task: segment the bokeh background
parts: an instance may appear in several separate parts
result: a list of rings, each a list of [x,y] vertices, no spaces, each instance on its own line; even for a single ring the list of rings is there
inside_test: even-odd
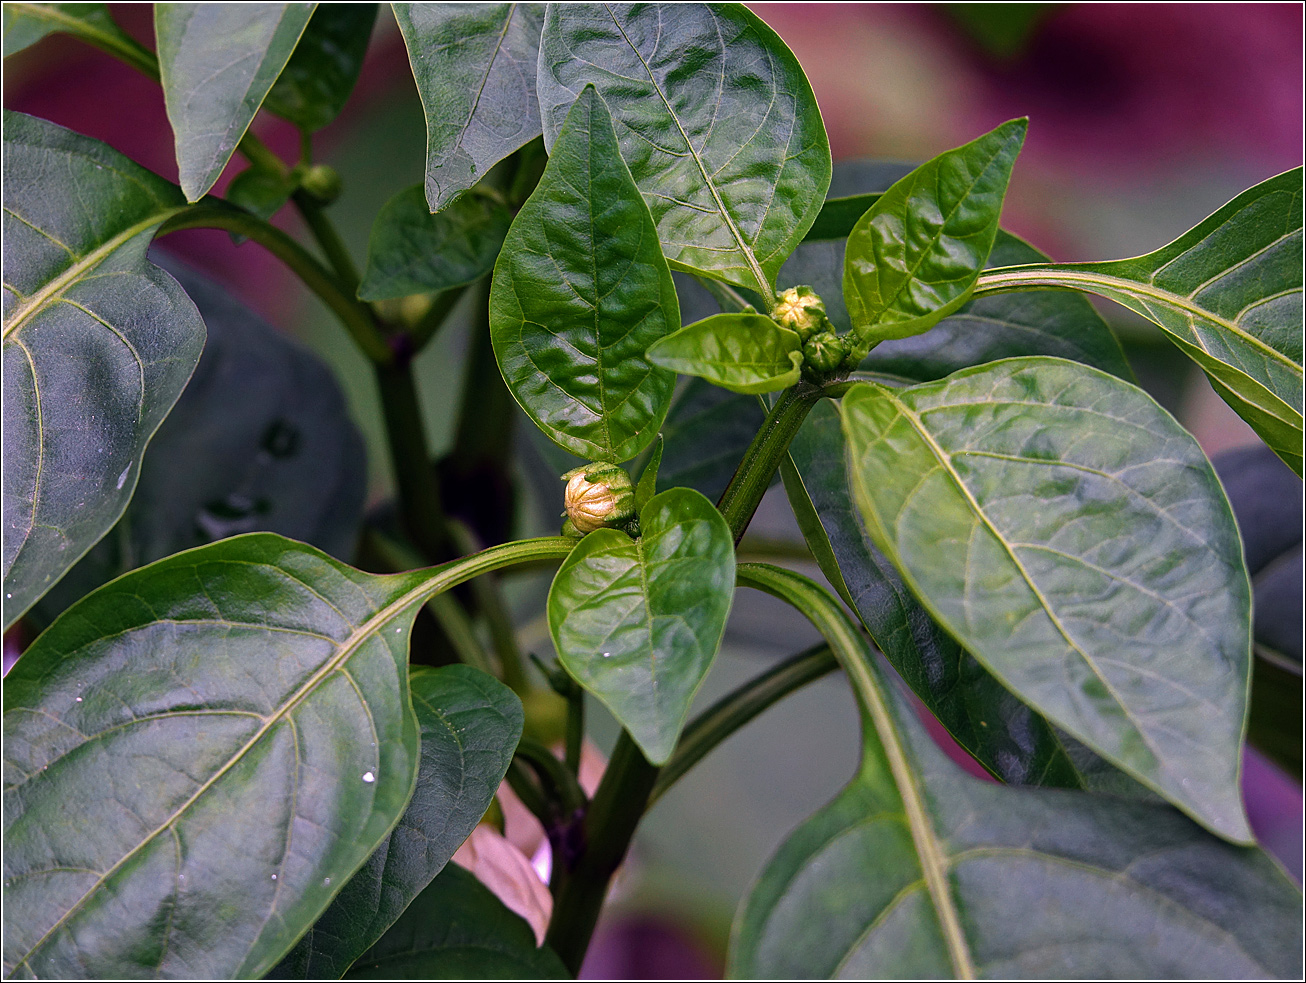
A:
[[[1111,259],[1149,251],[1176,237],[1243,189],[1302,162],[1302,6],[1298,4],[751,4],[788,44],[809,73],[837,160],[873,157],[917,162],[968,140],[1014,116],[1030,116],[1029,138],[1012,179],[1003,225],[1061,261]],[[827,678],[791,698],[732,739],[659,802],[642,828],[586,967],[586,976],[625,978],[711,977],[719,974],[735,903],[787,832],[832,796],[855,768],[857,721],[851,698],[840,679]],[[331,211],[361,265],[371,220],[388,197],[423,178],[425,136],[422,113],[398,30],[384,4],[359,84],[340,119],[314,139],[316,156],[339,169],[346,192]],[[4,62],[3,104],[99,138],[166,177],[177,177],[172,142],[159,87],[102,53],[55,35]],[[165,248],[227,286],[270,322],[309,345],[336,370],[369,447],[369,498],[379,502],[389,495],[389,468],[370,370],[325,310],[256,245],[235,246],[224,233],[195,231],[170,236]],[[1102,305],[1146,387],[1196,435],[1209,455],[1258,441],[1186,361],[1176,358],[1152,327],[1118,308]],[[701,696],[707,702],[814,638],[777,604],[757,596],[740,598],[725,649]],[[1300,881],[1302,866],[1301,788],[1254,752],[1247,761],[1244,793],[1258,834]],[[434,455],[443,452],[460,394],[455,369],[468,339],[456,328],[444,332],[419,360],[419,377]],[[274,150],[293,160],[299,140],[291,125],[261,115],[254,129]],[[150,5],[110,4],[124,29],[153,48]],[[768,535],[796,536],[782,501],[770,497],[760,519]],[[615,731],[596,707],[596,738],[606,747]],[[540,591],[526,588],[519,599],[527,623]],[[526,628],[541,651],[548,643],[538,618]],[[294,231],[296,221],[287,209],[276,220]],[[216,191],[240,168],[231,166]]]

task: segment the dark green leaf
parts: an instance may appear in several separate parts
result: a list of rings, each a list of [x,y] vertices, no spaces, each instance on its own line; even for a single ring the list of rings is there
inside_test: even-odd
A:
[[[552,147],[571,103],[587,84],[594,84],[613,114],[622,151],[652,213],[668,260],[675,266],[736,283],[770,298],[776,274],[817,216],[830,178],[830,152],[819,109],[798,61],[773,31],[741,4],[558,4],[550,5],[541,42],[538,85],[545,140]]]
[[[410,670],[410,687],[421,736],[421,756],[413,799],[396,827],[269,978],[338,979],[361,954],[380,939],[440,871],[483,816],[505,774],[522,731],[523,715],[520,701],[512,691],[487,674],[469,666],[456,665],[435,669],[417,666]],[[433,914],[419,906],[420,917]]]
[[[1262,851],[1222,842],[1164,804],[1136,803],[1067,790],[1013,789],[967,777],[940,752],[904,700],[891,691],[875,661],[865,657],[846,667],[863,710],[863,765],[842,793],[796,831],[772,858],[741,909],[733,934],[729,970],[735,978],[1198,978],[1301,978],[1301,893]]]
[[[577,101],[558,137],[541,181],[512,224],[493,277],[490,301],[490,329],[496,357],[512,394],[541,429],[564,449],[592,460],[621,462],[634,456],[654,439],[669,407],[676,375],[647,362],[645,350],[680,322],[675,291],[650,215],[617,149],[613,126],[602,101],[591,87]]]
[[[993,245],[1010,174],[1025,137],[1028,121],[1020,119],[1008,122],[972,142],[928,161],[890,187],[857,223],[849,237],[843,275],[843,294],[855,333],[868,343],[922,333],[966,303]]]
[[[641,510],[656,493],[657,480],[665,442],[660,434],[653,446],[650,456],[643,469],[637,483],[635,493],[635,507],[637,511]]]
[[[541,131],[535,80],[544,3],[478,4],[395,3],[394,12],[408,48],[409,58],[426,114],[427,135],[426,195],[431,211],[438,211],[476,183],[493,165],[537,137]]]
[[[174,132],[181,187],[189,201],[197,201],[214,185],[290,56],[313,11],[314,3],[160,3],[155,6],[155,28],[160,69],[168,117]]]
[[[1245,191],[1171,244],[1141,257],[1102,263],[1042,265],[987,273],[980,289],[990,291],[1049,286],[1096,292],[1152,320],[1207,373],[1213,387],[1298,475],[1302,474],[1303,169],[1296,168]]]
[[[736,393],[755,394],[781,390],[799,382],[803,360],[801,340],[798,335],[762,314],[723,313],[689,325],[659,340],[647,352],[649,360],[665,369],[702,378]]]
[[[100,143],[41,120],[6,111],[4,118],[4,224],[5,280],[3,345],[4,407],[4,512],[3,555],[6,628],[37,600],[117,521],[135,489],[144,447],[185,386],[204,345],[204,325],[179,284],[145,259],[149,242],[160,225],[186,205],[177,188]]]
[[[269,111],[294,123],[304,131],[315,131],[331,123],[342,109],[357,80],[376,17],[378,5],[374,3],[332,3],[318,6],[298,42],[290,59],[266,97],[265,106]]]
[[[105,3],[17,3],[5,2],[3,6],[3,55],[6,57],[29,46],[49,34],[57,32],[65,32],[91,42],[107,40],[112,44],[135,43],[118,27]]]
[[[660,480],[664,487],[690,486],[715,502],[725,489],[751,442],[764,423],[766,414],[757,397],[734,394],[700,379],[691,378],[676,397],[663,429],[666,445],[661,466]]]
[[[393,197],[383,207],[374,222],[369,242],[367,262],[358,296],[365,300],[380,300],[448,289],[472,282],[492,270],[513,217],[507,208],[487,196],[473,193],[462,196],[453,205],[434,215],[429,212],[422,186],[416,184]]]
[[[1007,359],[902,391],[859,383],[843,399],[843,421],[855,499],[873,541],[892,561],[932,616],[1027,704],[1210,828],[1236,841],[1250,840],[1237,780],[1249,669],[1250,591],[1235,523],[1219,482],[1196,442],[1142,391],[1097,370],[1052,358]]]
[[[122,573],[185,549],[244,532],[269,531],[309,543],[340,559],[352,557],[366,492],[365,446],[351,421],[345,399],[330,370],[311,353],[286,339],[216,284],[174,262],[160,260],[196,303],[209,331],[203,354],[188,386],[150,444],[132,502],[116,526],[44,597],[32,613],[45,625],[79,598]]]
[[[566,670],[610,710],[653,764],[663,764],[672,752],[694,697],[718,651],[734,589],[735,559],[732,536],[724,519],[701,493],[677,487],[654,497],[640,513],[641,537],[636,541],[618,530],[602,529],[585,536],[558,571],[548,599],[549,625],[559,660]]]
[[[225,195],[226,200],[243,208],[263,219],[269,219],[286,204],[298,186],[298,178],[287,172],[279,172],[253,165],[238,173],[228,185]]]
[[[508,909],[469,872],[451,864],[434,880],[383,938],[356,963],[347,979],[503,979],[518,980],[570,978],[568,973],[551,949],[537,946],[530,925]]]

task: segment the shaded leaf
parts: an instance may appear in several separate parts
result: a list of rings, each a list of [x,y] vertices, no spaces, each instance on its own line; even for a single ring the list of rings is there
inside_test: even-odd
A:
[[[668,410],[675,374],[650,364],[644,356],[649,346],[680,322],[676,294],[651,218],[618,152],[612,125],[602,101],[591,87],[577,100],[556,142],[540,183],[514,220],[495,270],[490,297],[490,326],[495,355],[510,390],[529,416],[561,447],[589,460],[626,461],[652,442]]]
[[[1300,477],[1302,473],[1302,320],[1303,219],[1302,168],[1282,173],[1244,192],[1170,244],[1141,257],[1101,263],[1041,265],[986,273],[981,289],[989,291],[1051,286],[1094,292],[1115,301],[1156,323],[1170,339],[1205,371],[1214,389]]]
[[[376,3],[331,3],[317,7],[299,39],[289,60],[266,97],[264,105],[269,111],[292,122],[305,131],[315,131],[331,123],[342,109],[355,85],[371,35],[378,8]]]
[[[664,487],[691,487],[715,502],[724,491],[752,440],[765,422],[766,413],[756,397],[733,394],[702,379],[691,378],[676,397],[662,431],[665,445],[659,480]]]
[[[564,979],[570,976],[554,952],[546,947],[537,948],[532,930],[523,919],[512,913],[469,872],[451,864],[430,884],[386,935],[353,966],[346,979]]]
[[[817,216],[830,178],[830,152],[819,109],[800,65],[778,36],[754,14],[737,4],[551,4],[542,34],[537,85],[546,144],[552,149],[571,103],[587,84],[594,84],[612,112],[622,152],[654,218],[666,257],[675,266],[739,284],[769,297],[778,270]]]
[[[507,208],[487,196],[472,194],[462,196],[454,204],[433,216],[428,209],[422,185],[414,185],[391,198],[382,208],[372,226],[366,266],[357,296],[364,300],[380,300],[443,290],[472,282],[492,270],[513,217]]]
[[[641,510],[656,493],[658,477],[664,446],[664,439],[659,435],[653,446],[649,458],[645,464],[636,485],[635,494],[635,511]]]
[[[717,653],[733,597],[735,562],[732,535],[723,518],[702,494],[677,487],[654,496],[640,513],[640,539],[634,540],[619,530],[601,529],[584,537],[558,571],[550,591],[547,608],[551,635],[562,666],[610,710],[653,764],[663,764],[672,752],[694,697]]]
[[[799,382],[803,357],[799,335],[763,315],[742,313],[722,313],[689,325],[661,339],[649,348],[647,356],[656,365],[683,374],[697,376],[736,393],[753,394],[780,390]]]
[[[50,33],[65,32],[92,43],[106,41],[110,44],[126,44],[135,46],[135,42],[118,27],[105,3],[35,3],[5,2],[2,8],[3,55],[7,57],[35,43]]]
[[[226,200],[247,210],[265,220],[269,219],[287,203],[299,184],[298,176],[287,172],[279,172],[252,165],[236,175],[227,187],[225,195]],[[238,245],[244,238],[233,236]]]
[[[421,737],[421,755],[412,799],[397,826],[268,978],[339,979],[356,959],[381,937],[437,875],[483,816],[506,772],[523,728],[521,701],[505,686],[484,672],[464,665],[410,668],[410,686]]]
[[[891,560],[933,617],[1027,704],[1216,832],[1238,841],[1251,839],[1239,798],[1238,776],[1249,667],[1250,593],[1233,516],[1209,463],[1192,438],[1143,392],[1094,369],[1052,358],[1012,359],[956,373],[942,381],[900,390],[859,383],[843,398],[843,422],[855,499],[872,540]]]
[[[1026,134],[1027,120],[1017,118],[970,143],[932,159],[892,185],[857,223],[849,237],[843,275],[843,294],[855,333],[867,343],[922,333],[966,302],[993,245],[1010,174]]]
[[[405,41],[427,120],[426,195],[431,212],[438,211],[476,183],[493,165],[537,137],[541,131],[535,80],[544,3],[480,4],[395,3],[393,9]]]
[[[134,491],[145,446],[185,386],[205,343],[201,316],[176,281],[146,260],[147,245],[161,224],[186,205],[177,188],[100,143],[36,118],[4,113],[4,224],[5,278],[3,346],[4,404],[4,514],[3,555],[6,628],[37,600],[117,521]]]
[[[163,3],[155,5],[155,26],[160,70],[168,118],[174,132],[181,187],[189,201],[197,201],[214,185],[293,51],[316,5],[311,3],[247,3],[243,4]]]

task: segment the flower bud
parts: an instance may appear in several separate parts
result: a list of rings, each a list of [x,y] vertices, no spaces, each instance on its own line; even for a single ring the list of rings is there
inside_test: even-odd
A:
[[[826,375],[840,367],[847,353],[847,348],[844,342],[832,332],[826,331],[811,336],[803,346],[804,364],[817,375]]]
[[[627,472],[617,465],[600,463],[583,466],[561,476],[568,481],[565,492],[566,525],[583,534],[602,528],[620,527],[628,523],[635,515],[634,487]]]
[[[341,190],[341,181],[338,174],[332,167],[322,164],[311,166],[301,179],[301,187],[320,205],[328,205],[335,201]]]
[[[831,329],[823,301],[810,286],[789,287],[781,295],[771,315],[773,319],[782,326],[795,331],[805,343],[813,334]]]

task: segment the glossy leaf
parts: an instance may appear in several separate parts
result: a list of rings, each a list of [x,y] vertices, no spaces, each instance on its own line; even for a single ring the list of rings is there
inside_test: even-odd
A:
[[[155,27],[160,70],[168,118],[174,132],[181,187],[189,201],[199,200],[216,182],[293,51],[316,5],[311,3],[160,3],[155,6]]]
[[[410,686],[421,737],[421,755],[413,798],[395,828],[269,978],[339,979],[357,958],[384,935],[447,863],[484,814],[506,772],[522,731],[523,713],[519,698],[490,675],[469,666],[454,665],[441,668],[415,667],[410,670]]]
[[[676,294],[650,215],[619,154],[611,121],[602,101],[591,87],[577,100],[556,142],[541,181],[512,224],[493,277],[490,299],[490,327],[495,355],[510,390],[526,412],[556,444],[583,458],[616,462],[628,460],[654,440],[669,406],[676,375],[646,361],[647,347],[680,324]]]
[[[136,44],[116,25],[106,3],[33,3],[5,2],[2,8],[3,55],[7,57],[35,43],[51,33],[64,32],[92,43],[100,42],[112,45]]]
[[[353,966],[346,979],[505,979],[518,980],[571,978],[557,956],[547,947],[537,948],[530,925],[511,911],[469,872],[451,864],[430,884],[386,935]]]
[[[289,60],[266,97],[265,106],[271,112],[294,123],[303,130],[311,132],[323,128],[334,120],[342,109],[355,85],[371,35],[379,6],[374,3],[332,3],[318,6],[299,39]]]
[[[382,208],[373,225],[368,250],[367,262],[358,296],[365,300],[380,300],[443,290],[475,281],[492,270],[513,217],[507,208],[487,196],[468,193],[434,216],[428,210],[422,185],[414,185],[391,198]]]
[[[427,136],[426,196],[431,211],[439,211],[475,183],[499,161],[537,137],[541,131],[535,80],[544,3],[488,4],[397,3],[392,6],[408,50],[410,62],[426,114]]]
[[[654,364],[678,373],[700,377],[734,392],[748,394],[778,391],[799,382],[803,357],[799,335],[763,315],[742,313],[723,313],[689,325],[661,339],[650,348],[647,355]]]
[[[1302,475],[1303,309],[1302,169],[1293,169],[1245,191],[1171,244],[1141,257],[1103,263],[1042,265],[985,274],[983,290],[1005,290],[1052,286],[1095,292],[1153,321],[1207,373],[1213,387],[1298,475]]]
[[[741,4],[559,4],[550,6],[541,41],[538,88],[546,144],[552,149],[571,103],[587,84],[594,84],[612,113],[622,151],[654,217],[666,256],[674,266],[726,280],[770,296],[776,273],[818,215],[830,177],[830,151],[818,106],[798,61],[773,31]]]
[[[190,378],[204,343],[204,323],[179,284],[145,259],[149,242],[160,225],[186,205],[177,188],[98,142],[36,118],[4,113],[4,222],[5,282],[3,343],[4,409],[3,557],[6,628],[37,600],[117,521],[135,489],[144,448]]]
[[[1197,443],[1144,393],[1097,370],[1059,359],[1013,359],[959,372],[942,381],[900,390],[860,383],[842,399],[843,422],[855,499],[872,540],[892,561],[926,609],[1011,690],[1044,716],[1220,834],[1239,842],[1251,839],[1239,798],[1238,777],[1249,668],[1250,592],[1236,527],[1223,491]]]
[[[122,573],[180,551],[244,532],[268,531],[309,543],[342,560],[353,556],[366,493],[366,458],[363,440],[352,423],[344,396],[330,370],[315,355],[284,337],[214,282],[161,256],[158,262],[175,276],[197,306],[209,330],[203,354],[189,384],[151,442],[131,504],[113,529],[46,595],[31,613],[44,625],[77,600]]]
[[[843,275],[843,294],[855,333],[868,343],[922,333],[966,302],[993,246],[1010,175],[1026,134],[1027,119],[1009,121],[974,141],[933,158],[890,187],[857,223],[849,237]]]
[[[743,979],[839,978],[1297,978],[1301,976],[1302,894],[1263,851],[1222,842],[1164,804],[1144,804],[1067,790],[1010,788],[967,777],[940,752],[904,700],[892,691],[878,665],[864,653],[847,668],[863,714],[863,759],[857,775],[837,797],[791,835],[767,866],[742,907],[732,937],[729,973]]]
[[[665,445],[659,480],[664,487],[690,486],[715,502],[725,489],[754,437],[765,421],[765,412],[756,397],[734,394],[700,379],[691,378],[677,395],[662,431]]]
[[[663,764],[672,753],[692,701],[718,651],[734,590],[735,556],[730,529],[711,503],[697,492],[678,487],[654,496],[640,513],[640,538],[636,541],[618,530],[602,529],[585,536],[563,564],[553,582],[547,606],[550,631],[562,666],[611,711],[653,764]]]

